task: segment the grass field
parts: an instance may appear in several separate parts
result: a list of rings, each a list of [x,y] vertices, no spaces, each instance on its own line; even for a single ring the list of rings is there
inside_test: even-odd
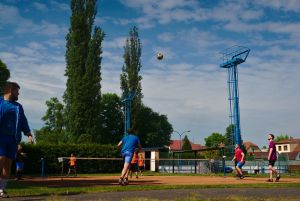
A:
[[[8,185],[7,192],[12,196],[30,196],[53,195],[64,195],[79,194],[101,192],[139,191],[144,190],[180,189],[196,189],[219,188],[291,188],[300,188],[300,175],[282,175],[282,179],[281,182],[275,183],[266,183],[265,181],[268,175],[249,175],[242,181],[237,181],[232,175],[228,175],[226,179],[221,175],[198,175],[192,174],[188,175],[184,174],[165,174],[149,173],[146,175],[139,179],[132,179],[130,185],[124,187],[117,184],[118,175],[117,174],[80,175],[80,177],[73,177],[63,178],[63,180],[59,177],[35,178],[28,177],[21,181],[10,181]],[[238,198],[241,200],[244,198]]]

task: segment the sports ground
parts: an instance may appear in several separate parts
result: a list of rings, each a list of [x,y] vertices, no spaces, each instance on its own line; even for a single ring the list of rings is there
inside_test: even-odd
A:
[[[181,200],[194,195],[195,200],[220,200],[224,199],[229,200],[233,196],[239,196],[241,201],[245,195],[254,200],[300,200],[300,178],[282,178],[280,182],[266,183],[266,177],[253,177],[249,176],[242,180],[238,180],[231,175],[226,177],[220,176],[162,176],[158,175],[150,176],[144,176],[137,179],[132,177],[128,186],[119,186],[117,181],[119,176],[89,176],[71,177],[25,178],[25,180],[17,181],[18,185],[25,188],[48,189],[52,189],[53,193],[43,195],[42,193],[27,195],[12,195],[8,200],[50,200],[54,197],[58,200],[111,200],[134,199],[141,198],[146,199]],[[86,189],[82,191],[79,189]],[[15,189],[16,191],[21,189]]]

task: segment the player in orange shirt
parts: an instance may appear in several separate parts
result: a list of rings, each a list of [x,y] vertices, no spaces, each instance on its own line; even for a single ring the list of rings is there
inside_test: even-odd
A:
[[[67,176],[69,176],[72,169],[74,171],[75,175],[76,176],[77,176],[76,167],[76,158],[73,153],[72,153],[70,157],[69,164],[69,168]]]
[[[133,157],[131,161],[130,168],[130,173],[129,171],[130,175],[130,178],[132,178],[132,172],[135,172],[136,176],[137,179],[138,177],[138,153],[139,152],[135,151]]]
[[[143,154],[140,154],[138,158],[138,168],[140,172],[140,176],[143,176],[143,173],[145,168],[145,164]]]

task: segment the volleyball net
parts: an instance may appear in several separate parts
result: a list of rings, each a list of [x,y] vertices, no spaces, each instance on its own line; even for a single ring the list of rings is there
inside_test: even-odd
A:
[[[162,158],[158,159],[144,158],[144,165],[143,169],[150,172],[171,173],[183,173],[206,174],[211,174],[215,173],[226,174],[234,172],[234,163],[230,160],[217,159],[181,158]],[[76,168],[78,174],[101,174],[118,173],[122,170],[123,166],[123,158],[92,158],[76,157]],[[261,173],[268,173],[268,161],[260,160],[258,161],[246,161],[246,163],[243,167],[243,170],[250,174]],[[70,157],[59,157],[58,162],[60,166],[61,172],[61,176],[65,176],[68,171],[69,167],[69,163]],[[278,161],[274,164],[280,172],[283,173],[287,172],[289,164],[290,163],[282,161]]]

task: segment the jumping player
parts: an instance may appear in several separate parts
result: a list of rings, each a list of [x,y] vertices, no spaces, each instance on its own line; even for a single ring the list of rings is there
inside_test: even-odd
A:
[[[275,167],[274,169],[274,165],[277,159],[276,150],[275,142],[273,141],[274,139],[274,135],[272,134],[270,134],[268,135],[269,145],[268,159],[269,163],[269,170],[270,176],[267,182],[273,182],[273,173],[277,175],[276,178],[275,182],[278,182],[280,180],[280,176],[278,171],[276,171]]]
[[[119,149],[121,147],[121,153],[124,161],[123,170],[122,168],[121,176],[118,182],[119,182],[120,185],[126,185],[128,184],[128,180],[129,168],[133,155],[137,145],[140,152],[141,148],[141,144],[139,138],[133,134],[133,130],[132,129],[128,129],[128,135],[124,137],[123,138],[118,144]]]
[[[238,144],[236,144],[235,147],[235,155],[233,159],[231,160],[234,161],[235,161],[235,170],[236,168],[238,178],[242,179],[244,178],[242,170],[242,168],[245,163],[245,156],[243,152],[240,148]]]
[[[1,174],[0,181],[0,198],[5,198],[9,197],[4,191],[7,183],[7,179],[9,178],[12,161],[15,159],[17,151],[17,147],[20,142],[22,137],[21,132],[23,132],[27,137],[28,135],[29,143],[33,142],[32,136],[22,105],[17,102],[18,99],[20,86],[14,82],[7,82],[4,88],[4,93],[3,97],[0,97],[0,170]]]

